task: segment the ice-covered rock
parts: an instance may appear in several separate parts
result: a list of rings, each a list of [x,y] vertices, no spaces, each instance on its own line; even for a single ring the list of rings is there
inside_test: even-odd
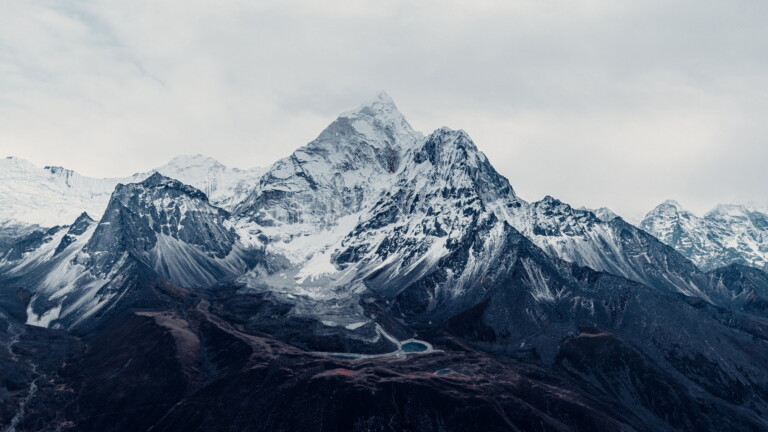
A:
[[[719,205],[702,217],[684,209],[679,203],[670,200],[661,204],[647,214],[641,225],[643,229],[654,235],[690,259],[703,270],[707,271],[732,264],[739,264],[762,269],[768,264],[768,215],[748,206],[742,205]]]

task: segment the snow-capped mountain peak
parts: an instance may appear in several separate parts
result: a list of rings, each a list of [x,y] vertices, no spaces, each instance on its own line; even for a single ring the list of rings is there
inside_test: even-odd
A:
[[[259,385],[262,376],[275,383],[274,369],[287,371],[288,382],[310,381],[310,386],[278,389],[276,406],[298,394],[331,395],[358,387],[352,396],[378,393],[396,380],[399,391],[355,406],[390,406],[388,399],[420,403],[407,386],[414,379],[430,400],[448,393],[478,406],[459,424],[443,403],[437,417],[417,403],[412,411],[438,428],[453,421],[456,430],[529,428],[530,424],[554,430],[566,423],[578,430],[765,430],[759,417],[768,410],[764,321],[768,303],[768,273],[736,265],[704,273],[678,251],[606,210],[576,209],[551,195],[530,204],[519,198],[465,131],[443,127],[424,137],[413,130],[388,96],[381,94],[359,108],[340,115],[315,139],[265,171],[231,169],[203,155],[181,156],[153,171],[114,181],[114,189],[98,222],[80,209],[70,225],[36,230],[0,248],[0,286],[9,288],[0,304],[31,325],[75,330],[72,346],[54,355],[75,368],[62,375],[53,361],[30,363],[30,372],[12,374],[43,385],[31,409],[50,399],[76,408],[76,422],[126,405],[111,397],[109,385],[125,386],[128,398],[147,393],[143,406],[168,406],[147,424],[175,430],[208,414],[197,409],[214,399],[236,417],[245,409],[263,405],[256,399],[230,404]],[[768,216],[736,206],[720,206],[701,219],[669,200],[648,214],[647,226],[679,247],[688,245],[694,254],[717,250],[746,253],[757,261],[768,224]],[[109,185],[58,167],[39,168],[12,158],[0,162],[1,185],[11,192],[26,184],[27,201],[46,209],[44,190],[66,198],[68,213],[89,199],[86,193]],[[8,352],[3,361],[37,351],[38,340],[64,346],[66,334],[27,330],[0,336]],[[346,399],[310,397],[308,415],[351,407]],[[378,370],[405,363],[407,376],[364,375],[358,357]],[[478,423],[475,414],[488,405],[502,414],[499,423]],[[599,405],[625,411],[613,418],[581,409],[605,398]],[[519,381],[528,397],[532,383],[546,391],[531,404],[516,394]],[[328,424],[372,429],[370,409],[358,421]],[[86,430],[114,424],[113,417],[97,417],[97,423],[71,423]],[[543,421],[509,421],[519,413],[544,412]],[[387,416],[390,429],[402,430],[400,416]],[[483,384],[500,380],[512,383],[497,390]],[[509,405],[499,406],[497,395],[508,395]],[[424,345],[423,356],[407,349]],[[119,424],[138,429],[133,419]],[[20,390],[13,398],[32,399]],[[8,317],[0,310],[0,329]],[[170,398],[152,400],[159,391]],[[306,363],[284,363],[306,357]]]
[[[750,211],[745,206],[734,204],[718,204],[704,216],[706,218],[726,220],[736,218],[748,218]]]
[[[440,165],[455,167],[459,167],[464,165],[476,167],[489,162],[483,153],[479,151],[474,143],[466,132],[462,130],[453,130],[447,127],[441,127],[432,133],[427,139],[421,154],[417,154],[417,159],[421,157],[426,157],[432,165]]]
[[[670,207],[675,208],[679,210],[683,210],[683,208],[681,204],[677,201],[673,199],[668,199],[663,202],[660,206]]]
[[[181,155],[177,155],[170,160],[167,165],[186,169],[186,168],[198,165],[211,166],[224,166],[220,162],[213,158],[197,153],[199,154]]]
[[[680,219],[694,220],[698,219],[698,217],[684,208],[681,204],[674,200],[666,200],[649,212],[645,219],[650,221],[652,220],[657,221],[661,220],[670,221],[676,221]]]
[[[248,169],[229,168],[215,159],[199,154],[194,155],[184,155],[175,157],[167,164],[150,171],[159,173],[178,180],[186,184],[192,185],[204,192],[213,204],[230,211],[238,204],[247,197],[250,192],[254,189],[265,169],[260,167]],[[138,180],[149,174],[138,174],[134,176],[134,180]]]
[[[604,222],[609,222],[615,219],[621,217],[613,211],[607,207],[602,207],[595,209],[591,209],[584,207],[577,209],[587,211],[592,213],[599,219]]]
[[[348,110],[341,113],[338,117],[345,117],[352,118],[366,116],[372,118],[377,118],[383,121],[387,121],[394,120],[399,122],[404,117],[397,107],[394,101],[387,93],[382,91],[378,93],[372,98],[364,102],[354,109]]]
[[[750,210],[747,206],[731,204],[719,204],[701,218],[686,210],[675,201],[669,200],[663,203],[647,214],[641,225],[642,228],[674,248],[697,264],[702,270],[710,270],[730,264],[739,264],[762,268],[768,264],[768,215],[754,210]]]
[[[386,94],[379,94],[376,98],[356,109],[343,113],[319,134],[316,139],[295,151],[292,155],[276,162],[264,174],[255,190],[237,207],[236,212],[263,226],[284,226],[291,225],[300,232],[312,231],[317,227],[331,227],[341,217],[358,212],[371,203],[391,184],[391,179],[400,168],[406,151],[422,140],[422,134],[414,131]]]
[[[173,188],[185,191],[189,194],[206,201],[208,201],[208,197],[198,189],[188,185],[176,179],[168,177],[156,171],[147,178],[135,184],[137,186],[127,185],[127,187],[141,187],[145,189],[158,188],[162,187],[169,188]],[[119,185],[116,191],[120,191],[126,188],[126,185]]]
[[[87,251],[99,254],[99,262],[114,261],[121,253],[128,252],[142,259],[149,257],[151,266],[162,274],[179,283],[189,285],[202,285],[210,279],[199,280],[176,269],[167,267],[168,255],[180,252],[189,246],[213,258],[224,258],[229,255],[236,240],[235,234],[225,227],[227,212],[209,204],[207,197],[202,191],[156,172],[142,182],[117,186],[99,226],[86,247]],[[165,241],[180,249],[175,251],[162,250]],[[108,259],[103,258],[110,254],[118,254]],[[192,256],[189,251],[185,251],[185,256]]]
[[[317,141],[322,141],[324,133],[340,134],[347,125],[352,127],[362,137],[367,138],[368,143],[375,146],[411,146],[424,135],[414,130],[386,92],[380,92],[372,99],[353,110],[347,111],[339,115],[338,119],[321,134]]]

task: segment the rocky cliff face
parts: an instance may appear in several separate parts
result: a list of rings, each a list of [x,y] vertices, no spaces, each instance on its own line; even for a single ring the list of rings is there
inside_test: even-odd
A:
[[[92,259],[91,268],[98,273],[108,273],[125,253],[146,264],[164,277],[180,285],[192,287],[208,286],[244,272],[246,266],[238,254],[237,237],[233,230],[226,225],[228,216],[227,212],[210,204],[205,194],[194,188],[156,173],[141,183],[118,186],[99,225],[84,250]]]
[[[26,288],[34,293],[29,305],[28,323],[47,326],[66,326],[87,325],[88,318],[105,314],[120,302],[125,306],[135,304],[126,299],[135,298],[150,305],[154,300],[144,298],[146,293],[137,284],[161,279],[185,287],[205,287],[235,278],[247,270],[248,254],[239,247],[237,236],[229,225],[227,212],[210,204],[205,194],[194,188],[156,173],[142,182],[117,186],[104,215],[98,223],[84,213],[71,225],[33,234],[16,243],[4,257],[2,268],[7,278],[20,288]]]

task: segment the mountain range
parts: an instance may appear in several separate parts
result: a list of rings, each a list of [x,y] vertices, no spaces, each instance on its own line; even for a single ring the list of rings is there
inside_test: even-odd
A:
[[[768,426],[768,284],[761,234],[768,226],[765,214],[723,206],[700,219],[668,201],[649,213],[638,228],[607,210],[576,209],[550,196],[536,202],[525,202],[464,131],[441,128],[427,135],[414,131],[389,97],[383,93],[358,108],[341,114],[313,141],[264,169],[234,170],[202,156],[177,158],[164,167],[123,179],[89,179],[60,168],[37,168],[15,157],[0,161],[3,241],[0,245],[0,296],[5,392],[0,395],[0,418],[14,430],[550,430],[554,431],[765,430]]]
[[[204,192],[210,199],[222,208],[230,208],[243,199],[250,190],[249,185],[256,182],[264,170],[260,168],[245,170],[226,167],[214,159],[200,155],[176,157],[167,164],[145,173],[139,173],[123,178],[90,178],[61,167],[51,166],[40,168],[25,160],[11,156],[0,160],[0,225],[38,225],[44,227],[69,224],[83,211],[98,217],[103,214],[112,193],[118,184],[138,182],[147,178],[155,171],[192,185]]]
[[[640,227],[672,246],[704,270],[710,270],[730,264],[738,264],[760,268],[767,268],[768,264],[768,214],[745,205],[719,205],[703,216],[699,217],[683,208],[678,202],[670,200],[663,203],[647,214]]]

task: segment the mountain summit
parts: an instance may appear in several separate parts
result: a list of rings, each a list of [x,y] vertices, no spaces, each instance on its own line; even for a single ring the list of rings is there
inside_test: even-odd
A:
[[[266,227],[304,223],[322,227],[330,227],[341,217],[358,212],[373,202],[381,192],[385,190],[400,167],[405,153],[422,139],[422,135],[414,131],[387,95],[383,93],[357,109],[343,113],[314,140],[287,157],[276,162],[263,175],[253,191],[234,211]]]
[[[387,130],[395,138],[399,137],[403,143],[410,141],[407,137],[416,137],[420,135],[414,131],[403,115],[397,107],[393,99],[386,92],[380,92],[372,99],[362,104],[357,108],[340,114],[339,118],[347,118],[353,120],[359,120],[363,122],[356,125],[361,128],[360,132],[364,132],[365,123],[379,129]]]
[[[718,205],[703,217],[699,217],[684,208],[678,203],[669,199],[647,214],[641,225],[642,228],[674,248],[697,264],[701,269],[707,271],[731,264],[737,264],[761,268],[768,266],[768,215],[741,205]]]

